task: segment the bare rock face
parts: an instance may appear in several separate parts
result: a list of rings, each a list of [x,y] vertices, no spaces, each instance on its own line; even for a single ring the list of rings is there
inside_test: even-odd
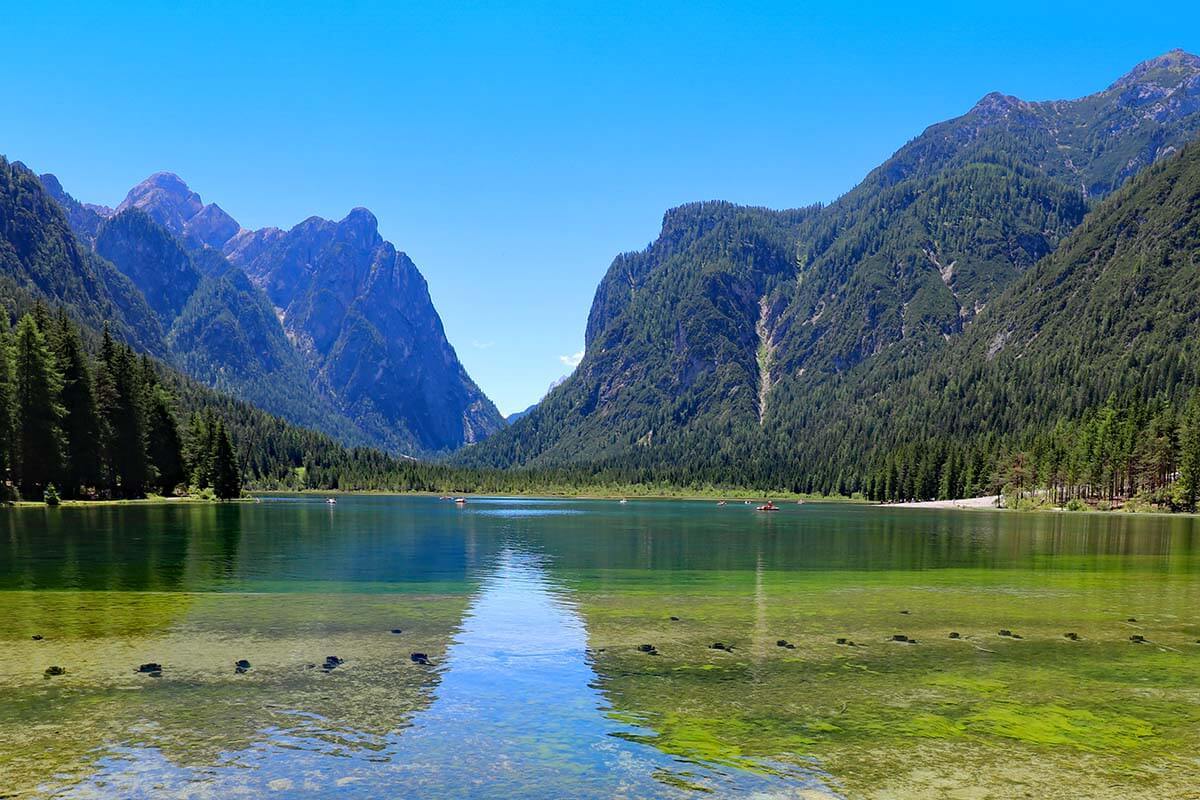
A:
[[[285,233],[275,229],[240,234],[225,244],[226,257],[241,266],[280,311],[285,331],[340,399],[352,417],[393,449],[446,450],[477,442],[504,427],[503,418],[465,372],[447,339],[422,275],[408,256],[380,237],[375,216],[367,209],[355,208],[339,223],[312,217]]]
[[[91,210],[70,198],[52,175],[42,180],[97,248],[140,288],[158,314],[179,362],[192,375],[207,382],[246,389],[240,395],[296,423],[322,429],[349,444],[370,444],[401,453],[442,452],[481,440],[504,427],[502,416],[466,373],[446,337],[424,279],[411,260],[379,235],[377,218],[366,208],[355,208],[339,223],[313,216],[286,232],[276,228],[247,231],[215,203],[206,204],[178,175],[160,171],[133,188],[115,212]],[[298,403],[297,395],[308,396],[310,408]],[[290,391],[278,390],[281,379]]]

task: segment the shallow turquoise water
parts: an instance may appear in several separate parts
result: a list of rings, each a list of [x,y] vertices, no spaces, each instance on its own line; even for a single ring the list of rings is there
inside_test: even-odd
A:
[[[909,744],[941,748],[930,755],[1037,764],[1054,780],[1083,752],[1118,777],[1141,763],[1189,768],[1178,743],[1195,733],[1200,699],[1187,685],[1199,672],[1194,640],[1200,638],[1200,522],[1193,518],[932,512],[811,504],[764,516],[738,503],[473,499],[464,509],[430,498],[347,497],[331,508],[316,498],[266,498],[260,504],[14,509],[0,514],[0,686],[13,700],[0,713],[0,780],[17,796],[119,797],[305,795],[479,797],[789,796],[936,795],[939,790],[878,761]],[[900,651],[883,644],[897,628],[919,633],[923,645]],[[1128,695],[1143,705],[1121,719],[1105,717],[1107,704]],[[1083,647],[1066,651],[1059,640],[1065,628],[1084,633]],[[975,650],[944,641],[949,627],[963,627]],[[133,674],[143,660],[163,663],[161,679]],[[910,690],[920,712],[889,717]],[[832,644],[842,630],[864,643],[856,652]],[[1022,641],[993,640],[1001,624],[1021,631]],[[319,663],[334,650],[346,663],[326,672]],[[1152,643],[1132,651],[1128,636],[1135,628]],[[255,664],[247,675],[231,674],[236,656]],[[48,664],[61,663],[68,675],[43,679]],[[420,648],[434,663],[423,667],[408,656]]]

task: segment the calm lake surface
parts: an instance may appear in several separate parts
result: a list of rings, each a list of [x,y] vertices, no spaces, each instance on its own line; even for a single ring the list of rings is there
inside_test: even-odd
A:
[[[150,505],[0,510],[0,796],[31,797],[682,797],[1198,797],[1200,769],[1200,519],[1181,517],[928,511],[810,503],[763,515],[740,503],[472,498],[465,507],[424,497],[346,497],[332,507],[307,496],[233,505]],[[162,667],[158,677],[136,671],[151,661]]]

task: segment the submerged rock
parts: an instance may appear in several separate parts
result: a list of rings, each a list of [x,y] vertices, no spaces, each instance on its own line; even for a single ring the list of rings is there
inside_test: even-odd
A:
[[[1064,634],[1065,639],[1066,638],[1073,641],[1078,641],[1080,638],[1078,634],[1074,632],[1068,632]]]
[[[238,674],[244,674],[252,667],[249,661],[245,659],[239,659],[235,664],[235,672]]]
[[[136,670],[138,673],[150,675],[152,677],[161,677],[163,669],[162,665],[155,662],[148,662],[140,665]]]
[[[66,675],[66,669],[60,666],[52,665],[44,670],[44,676],[47,678],[54,676]]]
[[[1129,641],[1132,643],[1144,643],[1147,641],[1143,635],[1138,634],[1134,634],[1129,637]]]
[[[1002,629],[998,631],[998,635],[1002,637],[1012,637],[1013,635],[1011,630],[1006,629]]]
[[[414,663],[422,665],[431,665],[431,662],[426,654],[421,652],[412,652],[410,655],[410,660]]]
[[[787,640],[783,639],[779,639],[776,643],[776,646],[786,648],[788,644]]]
[[[709,646],[709,649],[719,650],[728,652],[732,652],[732,646],[726,645],[721,642],[715,642]]]
[[[680,618],[676,616],[671,616],[669,617],[670,621],[680,621]]]
[[[327,672],[331,671],[344,663],[344,659],[337,656],[327,656],[323,664],[322,668]]]
[[[841,645],[846,645],[848,642],[847,638],[843,637],[838,637],[835,642],[836,644]]]
[[[957,639],[961,638],[959,633],[955,631],[956,632],[950,632],[948,638],[953,639]]]
[[[402,629],[398,628],[394,628],[389,631],[393,634],[400,634],[403,632]]]

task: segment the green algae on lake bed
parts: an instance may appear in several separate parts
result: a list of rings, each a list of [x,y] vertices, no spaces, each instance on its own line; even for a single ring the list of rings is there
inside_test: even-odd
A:
[[[0,522],[0,788],[21,797],[336,793],[361,798],[406,791],[491,797],[652,797],[703,794],[808,797],[1173,797],[1200,786],[1200,576],[1200,527],[1194,519],[908,511],[808,504],[770,515],[713,503],[476,499],[464,509],[426,497],[346,497],[334,508],[307,498],[231,506],[176,505],[6,511]],[[162,664],[161,678],[136,671],[149,661]],[[323,670],[327,655],[345,661]]]
[[[467,596],[316,594],[129,593],[12,591],[1,593],[6,613],[0,623],[0,691],[15,701],[0,704],[0,777],[11,792],[50,792],[87,774],[108,745],[153,746],[178,764],[202,767],[220,759],[222,753],[248,748],[267,731],[317,729],[323,737],[349,736],[361,746],[406,724],[428,701],[437,673],[410,660],[410,651],[419,650],[440,661],[465,608]],[[67,674],[46,681],[40,671],[49,663],[67,665]],[[137,672],[139,664],[162,663],[161,678]],[[322,668],[329,654],[345,662],[329,672]],[[247,659],[251,666],[240,673],[234,664]]]
[[[615,715],[653,730],[638,739],[684,758],[756,768],[756,764],[816,759],[851,796],[946,796],[1004,772],[1038,797],[1166,797],[1200,782],[1193,743],[1200,740],[1200,645],[1196,645],[1200,587],[1191,575],[1151,575],[1139,572],[1087,576],[1011,571],[982,580],[970,570],[942,570],[935,574],[761,572],[700,573],[665,591],[647,591],[629,574],[570,581],[589,625],[596,668]],[[659,655],[649,660],[633,649],[637,642],[653,642]],[[1133,645],[1128,638],[1136,627],[1152,644]],[[710,648],[713,640],[732,644],[732,653]],[[1021,640],[997,635],[1001,627],[1021,633]],[[1137,626],[1126,622],[1130,608],[1139,611]],[[900,631],[917,644],[890,641]],[[1078,632],[1079,642],[1063,637],[1066,631]],[[962,774],[962,764],[974,764],[972,774]]]

